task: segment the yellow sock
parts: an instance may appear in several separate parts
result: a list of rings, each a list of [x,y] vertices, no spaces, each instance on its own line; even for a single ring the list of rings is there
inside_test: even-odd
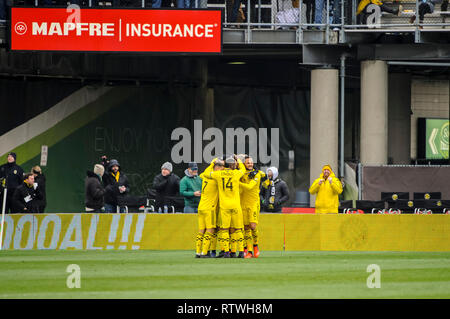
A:
[[[218,233],[218,239],[220,247],[221,250],[227,252],[229,251],[230,247],[230,241],[229,234],[228,230],[220,230]]]
[[[211,240],[210,245],[210,250],[216,250],[217,239],[217,235],[218,234],[214,233],[210,235],[212,236]]]
[[[214,235],[208,232],[205,232],[204,236],[203,237],[202,243],[202,247],[201,251],[202,255],[206,255],[208,253],[210,246],[211,240],[213,236]]]
[[[244,250],[244,235],[243,237],[242,229],[237,229],[234,234],[235,234],[235,240],[237,244],[237,249],[239,252],[243,252]]]
[[[196,238],[196,254],[200,254],[201,253],[202,245],[203,235],[204,237],[203,233],[199,232],[198,231]]]
[[[252,230],[250,229],[246,229],[244,238],[246,245],[248,251],[252,252],[253,250],[253,245]]]
[[[254,229],[253,231],[252,229],[252,233],[253,245],[256,245],[254,246],[258,245],[258,236],[259,234],[258,229]]]
[[[236,231],[230,234],[231,241],[230,239],[231,252],[233,253],[236,253],[237,248],[237,244]]]

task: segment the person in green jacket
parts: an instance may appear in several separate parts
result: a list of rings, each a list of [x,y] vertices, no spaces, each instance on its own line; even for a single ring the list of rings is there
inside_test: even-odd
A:
[[[181,179],[180,184],[180,193],[184,198],[185,205],[184,209],[184,213],[197,213],[200,200],[202,183],[202,179],[198,175],[198,167],[196,162],[190,162],[188,167],[185,171],[185,176]]]

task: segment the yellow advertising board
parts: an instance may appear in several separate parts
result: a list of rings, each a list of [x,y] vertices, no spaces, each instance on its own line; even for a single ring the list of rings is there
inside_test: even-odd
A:
[[[335,251],[450,251],[450,215],[360,215],[332,214],[328,215],[300,214],[260,214],[259,241],[261,250],[314,251],[322,250]],[[107,250],[112,249],[195,250],[195,238],[197,231],[197,216],[193,214],[97,214],[81,213],[77,214],[14,214],[5,216],[2,249],[18,250],[29,249]]]

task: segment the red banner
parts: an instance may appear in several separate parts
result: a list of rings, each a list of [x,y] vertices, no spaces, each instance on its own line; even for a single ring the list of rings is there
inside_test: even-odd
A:
[[[56,51],[140,52],[179,52],[202,53],[222,53],[222,14],[220,10],[172,10],[150,9],[85,9],[39,8],[11,8],[11,50]]]

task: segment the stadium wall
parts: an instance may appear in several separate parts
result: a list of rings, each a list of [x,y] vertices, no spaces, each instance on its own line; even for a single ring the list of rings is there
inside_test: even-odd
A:
[[[448,215],[340,215],[260,214],[260,250],[291,251],[313,251],[450,251],[450,219]],[[132,250],[137,249],[160,250],[194,250],[197,227],[197,216],[192,214],[91,214],[14,214],[5,216],[5,228],[2,248],[10,250],[44,249],[71,250]]]
[[[75,213],[84,210],[84,181],[87,170],[92,170],[95,163],[99,162],[102,155],[117,159],[130,182],[131,196],[145,197],[155,175],[159,174],[162,163],[169,161],[174,162],[174,173],[183,178],[187,162],[194,160],[198,162],[201,170],[207,166],[202,155],[211,150],[210,143],[212,139],[225,148],[230,141],[239,146],[245,145],[248,151],[251,140],[247,135],[243,144],[236,136],[228,136],[227,128],[242,128],[242,132],[250,128],[257,133],[258,142],[266,140],[267,157],[276,159],[282,177],[288,184],[292,191],[309,189],[309,119],[309,91],[302,89],[291,89],[282,91],[266,88],[218,86],[214,87],[213,127],[219,129],[221,137],[207,136],[206,131],[212,126],[204,121],[198,130],[193,121],[204,117],[197,109],[196,98],[199,94],[200,88],[188,86],[151,85],[141,86],[130,85],[110,86],[100,84],[80,88],[50,108],[0,136],[0,163],[6,162],[6,153],[16,151],[18,164],[27,172],[41,161],[41,145],[48,145],[48,163],[43,169],[47,182],[47,213]],[[171,136],[177,128],[189,133],[190,137],[183,140],[183,162],[176,162],[172,155],[175,145],[182,143]],[[272,128],[278,128],[278,139],[272,142],[278,146],[277,152],[271,152]],[[294,170],[288,170],[288,154],[292,149],[295,154]],[[265,137],[262,132],[267,132]]]

